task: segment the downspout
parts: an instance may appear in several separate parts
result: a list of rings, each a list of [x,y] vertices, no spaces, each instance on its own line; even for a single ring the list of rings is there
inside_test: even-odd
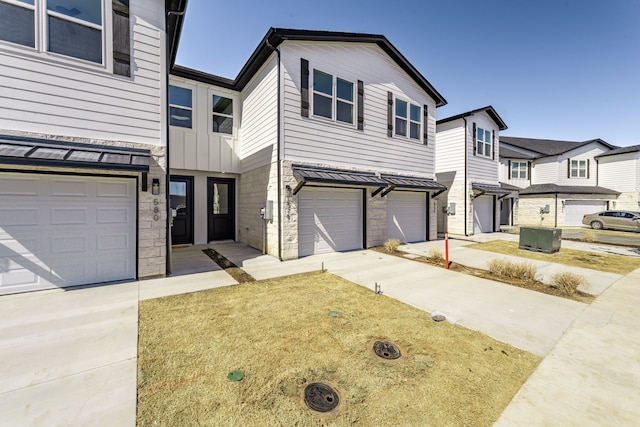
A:
[[[467,192],[467,186],[468,152],[468,136],[467,121],[465,117],[463,117],[464,125],[465,123],[464,130],[464,213],[465,211],[464,220],[464,235],[467,236],[469,235],[467,229],[467,201],[468,197]]]
[[[267,37],[266,42],[266,46],[276,53],[277,57],[277,138],[276,142],[277,158],[277,205],[278,227],[278,258],[281,262],[283,260],[282,247],[282,177],[281,164],[282,160],[281,147],[281,53],[279,49],[272,46]]]
[[[558,219],[558,194],[556,194],[555,197],[555,214],[554,227],[557,227]]]

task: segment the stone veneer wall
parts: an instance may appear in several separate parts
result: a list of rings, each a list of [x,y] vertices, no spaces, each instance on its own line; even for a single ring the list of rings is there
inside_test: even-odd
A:
[[[278,257],[277,225],[278,221],[277,200],[277,165],[276,162],[242,173],[238,181],[238,240],[243,243],[274,256]],[[266,200],[273,200],[273,220],[265,220],[260,217],[260,210],[266,206]]]
[[[167,164],[166,159],[166,147],[115,141],[68,137],[9,131],[2,130],[2,134],[59,141],[142,149],[149,149],[151,152],[150,167],[148,175],[148,192],[141,192],[141,179],[142,173],[95,169],[21,166],[11,165],[4,165],[3,168],[17,170],[58,173],[63,172],[86,175],[138,176],[138,191],[137,195],[138,207],[138,278],[148,278],[166,275],[166,226],[167,222],[166,183]],[[151,195],[151,183],[153,178],[158,178],[160,182],[160,194],[156,196]],[[154,212],[157,207],[158,213]]]
[[[371,193],[376,189],[367,189],[366,194],[366,202],[367,206],[366,211],[366,247],[368,248],[381,245],[388,239],[386,228],[387,230],[387,197],[380,197],[380,193],[372,198]]]
[[[638,204],[640,201],[640,192],[626,192],[619,195],[615,202],[615,209],[626,210],[634,211],[636,212],[640,211],[640,207]],[[612,205],[610,209],[614,209]]]
[[[555,197],[551,195],[545,195],[538,197],[520,195],[518,206],[518,224],[521,226],[534,226],[555,227]],[[548,204],[551,211],[547,214],[540,214],[540,208]]]

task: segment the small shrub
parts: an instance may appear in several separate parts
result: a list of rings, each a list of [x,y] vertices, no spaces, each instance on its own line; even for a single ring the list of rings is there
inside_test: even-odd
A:
[[[385,250],[389,253],[393,253],[398,250],[397,249],[401,243],[400,240],[396,239],[388,239],[384,242],[384,246]]]
[[[440,262],[444,261],[443,252],[442,250],[435,248],[430,248],[428,257],[432,260],[435,261]]]
[[[583,231],[582,233],[582,237],[581,239],[582,241],[592,243],[597,241],[597,236],[595,232],[590,230],[588,231]]]
[[[575,273],[569,272],[561,272],[556,274],[551,277],[551,285],[557,288],[563,292],[568,295],[573,295],[577,292],[577,288],[581,285],[586,285],[587,283],[585,278],[581,275]]]
[[[488,263],[489,272],[499,277],[508,278],[517,278],[521,279],[525,282],[531,282],[535,280],[536,268],[532,263],[526,261],[520,262],[516,262],[500,259],[491,259]]]

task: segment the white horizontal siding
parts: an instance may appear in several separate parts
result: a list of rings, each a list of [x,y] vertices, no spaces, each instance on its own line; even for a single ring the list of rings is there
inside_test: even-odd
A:
[[[599,159],[599,185],[603,187],[615,190],[621,192],[629,192],[640,191],[640,159],[638,159],[638,152],[603,157]]]
[[[192,121],[193,129],[171,126],[169,135],[170,139],[170,168],[204,171],[240,173],[239,145],[238,140],[241,106],[238,92],[177,77],[170,75],[170,84],[186,88],[192,90]],[[233,103],[233,135],[212,132],[212,98],[214,94],[232,99]]]
[[[499,159],[497,146],[499,145],[499,131],[494,121],[484,112],[469,116],[467,119],[468,141],[467,147],[468,151],[468,175],[467,179],[473,182],[498,183],[498,165]],[[494,142],[492,145],[493,157],[487,157],[474,155],[474,146],[473,123],[479,128],[494,132]]]
[[[48,55],[17,49],[5,50],[0,53],[0,129],[22,132],[34,132],[52,135],[164,145],[164,100],[165,40],[162,4],[156,0],[135,0],[130,4],[133,49],[131,78],[116,76],[106,70],[102,71],[68,61],[54,60]]]
[[[553,156],[537,159],[536,159],[532,166],[532,184],[554,183],[558,183],[559,177],[559,171],[558,156]],[[564,175],[566,179],[566,161],[564,167]]]
[[[241,93],[242,105],[242,126],[240,130],[240,150],[241,166],[243,171],[252,170],[275,161],[277,157],[276,149],[278,133],[278,74],[277,59],[275,52],[258,72]]]
[[[380,49],[375,44],[287,42],[281,46],[283,70],[283,89],[284,159],[334,165],[340,167],[352,167],[431,176],[434,174],[435,102]],[[300,58],[308,59],[311,73],[316,68],[356,83],[361,79],[364,83],[364,131],[358,131],[355,126],[344,125],[312,116],[308,118],[302,117],[300,111]],[[387,137],[387,91],[420,105],[427,104],[429,113],[428,128],[430,144],[425,145],[420,141]],[[310,88],[310,100],[314,96]]]
[[[558,156],[558,167],[559,167],[557,184],[562,185],[595,186],[597,185],[597,163],[594,159],[594,157],[605,152],[605,151],[601,145],[596,143],[592,143],[585,146],[580,147]],[[589,178],[568,178],[568,160],[589,160]]]
[[[499,182],[505,183],[516,186],[521,188],[525,188],[529,186],[530,182],[528,178],[526,179],[519,178],[515,179],[510,177],[510,169],[509,165],[511,161],[523,162],[523,161],[527,162],[526,160],[516,159],[509,159],[501,158],[499,165]]]
[[[464,173],[464,146],[465,142],[464,121],[460,119],[456,121],[443,124],[437,126],[436,141],[436,172],[459,171],[460,175]]]

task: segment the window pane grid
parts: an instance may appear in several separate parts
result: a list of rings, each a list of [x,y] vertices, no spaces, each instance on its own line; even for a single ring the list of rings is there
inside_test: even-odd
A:
[[[354,124],[354,87],[354,83],[327,73],[314,69],[313,72],[313,115],[330,119],[345,123]]]
[[[480,156],[487,157],[492,157],[492,132],[478,127],[476,131],[476,154]]]
[[[222,96],[214,95],[212,97],[212,131],[215,133],[233,134],[233,100]]]

